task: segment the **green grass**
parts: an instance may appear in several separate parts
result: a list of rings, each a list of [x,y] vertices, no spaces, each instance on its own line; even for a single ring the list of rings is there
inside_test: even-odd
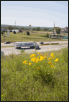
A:
[[[30,55],[32,54],[25,54],[23,50],[20,55],[16,55],[14,58],[14,55],[5,56],[2,58],[1,59],[1,101],[68,101],[68,50],[69,49],[65,48],[64,49],[56,51],[50,51],[46,52],[47,56],[47,59],[42,60],[37,63],[31,62]],[[48,63],[49,62],[48,58],[50,57],[51,53],[54,53],[55,57],[54,59],[53,57],[51,61],[54,66],[55,67],[51,67]],[[24,62],[26,59],[28,63],[30,62],[33,63],[29,66],[28,64],[23,64],[23,60]],[[37,54],[35,51],[36,56],[42,54],[43,57],[45,53],[41,53]],[[54,62],[54,61],[57,57],[59,59],[58,62]],[[41,69],[36,69],[39,67]]]
[[[43,37],[47,34],[45,32],[45,34],[41,32],[42,33],[36,32],[38,33],[30,33],[30,35],[26,35],[26,33],[18,33],[14,34],[13,32],[10,32],[9,37],[7,37],[7,33],[5,33],[5,41],[4,38],[1,33],[1,42],[11,41],[12,42],[21,41],[25,42],[23,41],[33,41],[37,42],[46,41],[57,41],[55,40],[59,41],[59,39],[54,39]],[[64,41],[62,38],[61,41]]]
[[[10,47],[15,47],[13,46],[1,46],[1,48]]]

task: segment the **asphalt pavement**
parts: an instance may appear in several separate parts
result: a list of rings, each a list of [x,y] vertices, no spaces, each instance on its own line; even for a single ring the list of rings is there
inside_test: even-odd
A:
[[[57,42],[54,41],[52,42],[43,42],[46,43],[60,43],[57,45],[40,45],[39,43],[41,42],[37,42],[38,46],[39,45],[40,49],[35,50],[35,49],[28,48],[26,47],[27,48],[23,47],[20,49],[16,49],[13,47],[8,47],[10,44],[10,46],[14,46],[14,43],[8,44],[1,43],[1,46],[8,46],[6,47],[1,47],[1,51],[3,51],[5,55],[14,54],[20,54],[22,49],[23,51],[24,49],[25,53],[35,53],[35,51],[38,52],[43,52],[50,51],[59,50],[63,48],[68,47],[68,41],[57,41],[59,42],[55,41]],[[58,45],[61,44],[63,45]]]
[[[47,42],[43,42],[46,43],[50,43],[48,44],[54,43],[65,44],[69,43],[67,42],[69,41],[51,41]],[[1,46],[14,46],[14,43],[7,44],[1,43]],[[39,46],[40,44],[39,43],[41,42],[36,42]]]

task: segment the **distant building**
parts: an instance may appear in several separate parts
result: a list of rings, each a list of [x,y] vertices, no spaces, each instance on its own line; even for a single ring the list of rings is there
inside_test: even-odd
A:
[[[20,31],[16,29],[12,29],[12,32],[16,31],[14,32],[18,33]]]
[[[68,27],[64,27],[66,28],[61,28],[61,33],[68,33]]]
[[[68,36],[59,34],[50,34],[50,38],[55,39],[68,39]]]
[[[2,28],[1,27],[1,31],[8,31],[6,29]]]

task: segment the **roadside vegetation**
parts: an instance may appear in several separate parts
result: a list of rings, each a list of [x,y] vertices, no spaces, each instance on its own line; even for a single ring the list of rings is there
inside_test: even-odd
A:
[[[32,54],[26,54],[23,50],[20,55],[13,55],[5,56],[1,58],[1,101],[68,101],[68,48],[64,48],[64,49],[56,51],[50,51],[43,53],[38,53],[36,51]]]
[[[21,42],[30,41],[41,42],[45,41],[43,42],[52,41],[66,41],[62,39],[53,39],[49,38],[49,37],[51,33],[51,32],[46,33],[48,32],[44,33],[41,31],[34,32],[36,31],[32,32],[34,33],[30,33],[30,35],[28,35],[25,33],[18,33],[14,34],[13,32],[10,32],[9,37],[7,37],[7,33],[5,31],[5,40],[4,37],[1,33],[1,43],[8,41],[15,42],[19,42],[17,41]]]

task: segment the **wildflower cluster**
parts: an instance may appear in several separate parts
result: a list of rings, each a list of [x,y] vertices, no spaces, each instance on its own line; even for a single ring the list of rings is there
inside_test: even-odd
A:
[[[26,60],[22,62],[25,64],[27,64],[27,60]]]
[[[51,61],[52,61],[53,58],[55,58],[54,53],[51,53],[51,57],[47,58],[47,54],[45,52],[44,57],[41,53],[40,56],[38,51],[37,55],[38,53],[38,56],[35,54],[30,55],[30,60],[31,58],[30,62],[27,62],[27,60],[23,61],[23,64],[28,64],[30,67],[32,64],[32,62],[37,63],[44,60],[44,59],[48,59],[48,61],[49,59],[48,64],[51,65],[51,67],[55,67],[54,66]],[[56,62],[58,61],[58,58],[57,58],[53,61]],[[39,67],[36,69],[41,69]]]

